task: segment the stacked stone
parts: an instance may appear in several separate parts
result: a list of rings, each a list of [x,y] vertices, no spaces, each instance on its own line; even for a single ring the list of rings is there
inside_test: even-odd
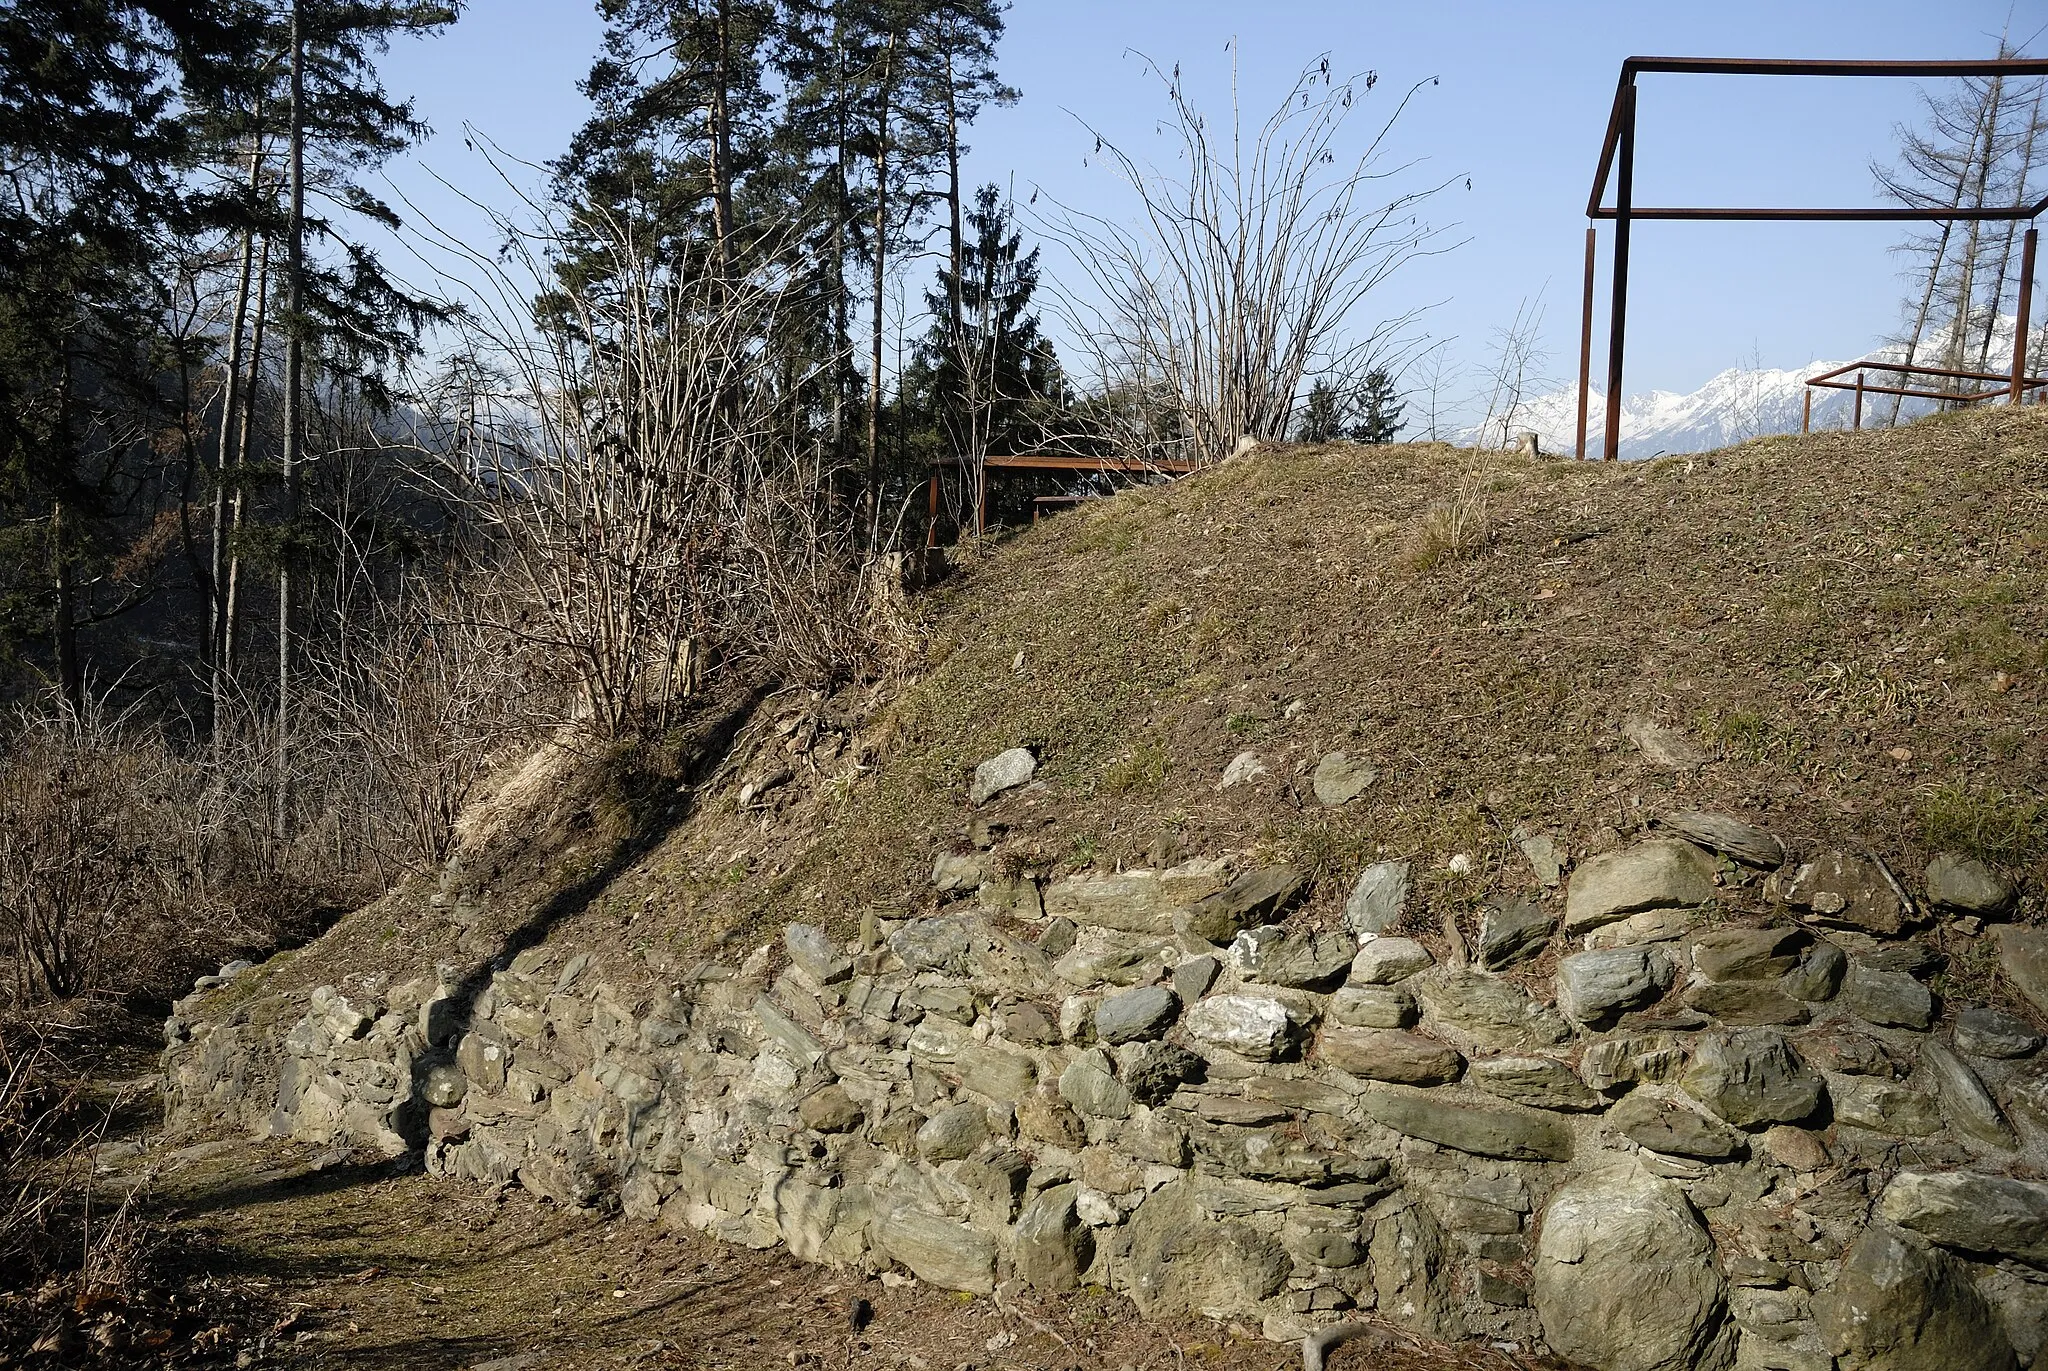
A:
[[[1976,862],[1941,858],[1914,895],[1877,859],[1838,852],[1790,862],[1777,838],[1723,815],[1670,815],[1662,835],[1581,862],[1564,882],[1555,843],[1541,847],[1560,892],[1491,907],[1469,960],[1401,936],[1411,872],[1396,861],[1363,872],[1338,927],[1310,930],[1286,919],[1305,877],[1290,866],[1236,871],[1216,860],[1034,885],[980,851],[943,854],[933,870],[945,912],[911,920],[872,919],[853,943],[798,924],[736,968],[714,964],[660,995],[627,995],[544,947],[519,954],[466,1008],[446,986],[358,1008],[325,991],[290,1035],[274,1126],[279,1132],[374,1137],[424,1128],[434,1171],[631,1214],[843,1266],[899,1266],[936,1285],[986,1294],[1007,1280],[1056,1291],[1094,1283],[1128,1293],[1142,1312],[1258,1319],[1272,1337],[1292,1337],[1363,1312],[1434,1337],[1487,1336],[1609,1371],[1667,1368],[2006,1367],[2040,1364],[2048,1287],[2048,1063],[2034,1019],[1982,1006],[1952,1012],[1929,984],[1945,957],[1925,931],[1938,917],[1953,940],[1994,939],[2006,980],[2048,1014],[2048,930],[2009,924],[2017,892]]]

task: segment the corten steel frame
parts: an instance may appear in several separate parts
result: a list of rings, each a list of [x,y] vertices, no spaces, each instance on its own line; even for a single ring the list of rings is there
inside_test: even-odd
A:
[[[1826,208],[1637,206],[1633,203],[1637,78],[1641,74],[1678,74],[1898,78],[1916,79],[1979,76],[2048,76],[2048,58],[1968,61],[1819,61],[1638,56],[1624,60],[1587,208],[1589,220],[1614,220],[1605,424],[1605,458],[1618,460],[1630,237],[1634,220],[1866,222],[2033,220],[2048,209],[2048,196],[2030,205],[1972,208],[1895,206]],[[1576,455],[1585,458],[1594,309],[1595,226],[1588,225]],[[2025,319],[2030,296],[2032,271],[2023,269],[2020,287],[2021,326],[2008,393],[2017,401],[2024,390]],[[2023,265],[2031,266],[2036,231],[2028,229]],[[1611,173],[1615,183],[1615,205],[1603,205]]]
[[[1198,469],[1193,461],[1182,459],[1134,460],[1101,457],[1049,454],[1029,454],[984,458],[978,471],[975,498],[975,533],[985,533],[988,474],[990,470],[1050,470],[1083,473],[1184,476]],[[928,548],[937,546],[941,483],[947,470],[964,471],[969,465],[964,458],[934,458],[928,484]],[[1039,511],[1034,507],[1034,524]]]

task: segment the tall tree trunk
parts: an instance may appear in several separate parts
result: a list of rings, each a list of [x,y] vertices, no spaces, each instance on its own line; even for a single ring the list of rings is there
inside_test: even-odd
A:
[[[709,166],[713,198],[715,248],[720,274],[729,274],[732,260],[733,210],[731,185],[730,103],[731,57],[730,0],[717,0],[716,51],[710,113]]]
[[[288,836],[292,797],[291,772],[293,717],[292,547],[298,516],[297,479],[302,428],[304,224],[304,48],[299,0],[292,0],[290,42],[291,115],[289,137],[289,212],[286,251],[286,345],[280,472],[283,496],[285,534],[281,541],[278,574],[277,655],[277,710],[275,740],[275,834],[280,840]]]
[[[836,469],[845,459],[845,385],[839,350],[848,340],[850,324],[849,284],[846,269],[848,251],[847,228],[849,221],[847,83],[843,22],[840,5],[835,3],[833,26],[833,61],[834,69],[833,104],[835,163],[832,174],[831,269],[832,311],[832,337],[828,348],[834,359],[830,375],[829,433],[832,461]]]
[[[252,227],[242,234],[236,294],[232,317],[217,458],[213,486],[209,567],[212,593],[209,599],[208,640],[210,730],[214,752],[219,753],[226,677],[225,655],[228,594],[226,583],[228,472],[239,464],[234,447],[242,395],[240,387],[244,340],[254,273],[255,235]],[[251,136],[249,188],[252,207],[260,188],[262,102],[255,107],[255,128]]]
[[[251,328],[248,371],[235,449],[228,535],[228,559],[220,655],[221,667],[228,680],[232,679],[236,655],[240,610],[241,559],[240,541],[246,517],[247,499],[247,471],[252,447],[269,302],[268,280],[271,252],[270,240],[264,238],[260,244],[255,295],[255,317]]]
[[[52,505],[50,540],[54,597],[52,627],[60,694],[74,728],[82,727],[85,708],[82,667],[77,645],[77,609],[64,501],[60,497]]]
[[[1943,220],[1941,224],[1912,329],[1908,337],[1903,361],[1909,365],[1914,363],[1932,313],[1943,267],[1946,265],[1949,247],[1954,235],[1955,220]],[[1959,160],[1955,182],[1947,198],[1951,208],[1961,208],[1971,165],[1976,155],[1976,139],[1983,129],[1988,110],[1980,108],[1969,155]],[[1896,426],[1904,397],[1892,396],[1886,426]]]
[[[2019,231],[2019,220],[2007,220],[1999,250],[1997,274],[1991,292],[1991,301],[1978,349],[1977,370],[1989,370],[1990,354],[2008,282],[2012,276],[2012,258]],[[2041,125],[2044,92],[2048,92],[2048,83],[2037,83],[2025,130],[2018,149],[2019,155],[2015,170],[2012,200],[2015,205],[2028,203],[2028,186],[2034,166],[2036,144]]]
[[[958,125],[957,90],[953,66],[954,56],[949,42],[947,55],[946,88],[946,129],[948,168],[948,202],[950,221],[950,302],[956,348],[963,323],[963,226]]]
[[[1967,225],[1964,247],[1958,262],[1959,271],[1950,319],[1947,354],[1949,367],[1962,370],[1968,359],[1968,338],[1972,330],[1976,305],[1976,280],[1982,252],[1982,221],[1972,219]],[[1972,208],[1982,209],[1986,202],[1991,168],[1995,160],[1998,124],[2003,98],[2003,77],[1993,76],[1987,86],[1983,137],[1975,155],[1976,179],[1967,204]],[[1951,382],[1942,389],[1957,389],[1959,383]]]
[[[883,397],[884,301],[887,252],[887,226],[890,126],[895,39],[891,34],[886,48],[878,105],[875,154],[876,176],[873,222],[873,299],[870,359],[871,369],[867,441],[867,507],[868,543],[871,549],[879,543],[881,512],[879,425]]]

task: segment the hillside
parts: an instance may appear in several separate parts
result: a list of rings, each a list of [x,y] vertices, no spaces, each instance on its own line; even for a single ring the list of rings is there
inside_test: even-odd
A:
[[[922,667],[902,686],[722,698],[680,752],[709,762],[649,764],[649,755],[536,762],[510,842],[477,845],[437,894],[406,888],[268,973],[280,987],[339,978],[372,963],[393,976],[550,937],[594,949],[613,975],[671,975],[716,947],[766,941],[790,918],[851,930],[868,908],[895,915],[935,904],[934,855],[969,848],[966,779],[977,762],[1019,744],[1039,755],[1038,783],[987,811],[999,864],[1043,879],[1206,854],[1295,860],[1314,873],[1307,918],[1333,914],[1362,863],[1390,854],[1416,858],[1415,923],[1435,934],[1454,915],[1470,937],[1485,898],[1527,883],[1518,838],[1551,834],[1569,859],[1613,846],[1669,808],[1724,809],[1806,842],[1914,855],[1959,847],[2039,882],[2048,842],[2042,671],[2048,619],[2048,416],[1994,410],[1881,432],[1767,439],[1709,455],[1622,466],[1514,459],[1440,447],[1266,449],[1195,478],[1098,502],[1006,541],[915,604]],[[1316,803],[1309,773],[1332,750],[1369,762],[1378,779],[1342,809]],[[1249,751],[1266,774],[1223,789],[1225,768]]]

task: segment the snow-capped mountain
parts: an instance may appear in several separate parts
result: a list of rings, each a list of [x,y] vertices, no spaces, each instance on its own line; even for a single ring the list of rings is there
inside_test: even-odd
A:
[[[1661,454],[1705,451],[1772,434],[1799,432],[1808,378],[1844,364],[1817,360],[1798,368],[1730,368],[1689,394],[1655,391],[1625,397],[1622,414],[1622,458],[1643,459]],[[1508,433],[1532,430],[1540,434],[1544,452],[1569,455],[1576,445],[1577,389],[1568,387],[1525,402],[1505,425]],[[1812,428],[1847,428],[1852,422],[1854,396],[1848,391],[1813,390]],[[1602,456],[1605,415],[1604,397],[1596,389],[1589,398],[1588,455]],[[1893,397],[1870,395],[1864,402],[1864,424],[1881,425],[1893,419]],[[1992,349],[1987,370],[2000,371],[2010,363],[2011,320],[2007,318]],[[1901,402],[1896,416],[1901,422],[1930,412],[1934,402],[1907,399]],[[1919,355],[1924,358],[1940,357],[1943,340],[1937,335],[1924,342]],[[1483,436],[1490,445],[1502,444],[1503,423],[1496,419]],[[1889,348],[1866,354],[1876,360],[1902,356],[1901,349]],[[1871,372],[1871,383],[1896,384],[1895,373]],[[1474,427],[1458,439],[1469,444],[1482,441],[1481,429]]]

